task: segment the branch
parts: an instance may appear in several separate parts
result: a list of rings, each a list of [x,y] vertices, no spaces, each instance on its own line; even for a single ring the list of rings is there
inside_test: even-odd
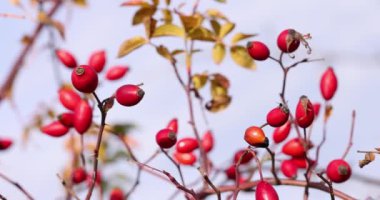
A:
[[[1,173],[0,174],[0,178],[4,179],[7,182],[13,185],[25,195],[29,200],[33,200],[34,199],[30,194],[30,193],[23,188],[20,184],[12,180],[5,175]]]
[[[317,176],[323,180],[329,187],[331,200],[335,200],[335,198],[333,190],[332,182],[327,180],[325,177],[323,177],[322,173],[317,173]]]
[[[165,150],[161,148],[161,150],[168,159],[174,164],[177,169],[180,176],[181,182],[183,186],[186,186],[185,183],[181,168],[181,166],[168,154]]]
[[[353,139],[354,131],[355,123],[356,113],[354,109],[352,112],[352,120],[350,133],[349,142],[347,147],[342,157],[342,159],[345,159],[349,152],[351,147],[352,147],[353,143]]]
[[[62,184],[65,188],[67,192],[77,200],[81,200],[80,199],[73,190],[69,187],[64,179],[58,174],[57,175],[57,176],[60,180]]]

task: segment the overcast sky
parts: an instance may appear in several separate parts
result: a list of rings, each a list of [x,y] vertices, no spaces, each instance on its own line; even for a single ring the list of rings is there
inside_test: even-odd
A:
[[[380,74],[379,61],[380,43],[380,29],[378,25],[380,3],[375,0],[362,1],[348,0],[344,1],[314,0],[305,2],[300,0],[278,1],[271,0],[263,1],[231,1],[226,4],[217,4],[210,0],[201,1],[200,9],[215,8],[222,10],[232,21],[237,23],[236,31],[260,34],[254,39],[262,41],[268,45],[273,56],[277,57],[279,53],[275,44],[278,33],[287,28],[293,28],[304,33],[311,33],[313,38],[310,42],[313,49],[312,58],[325,58],[324,62],[308,64],[298,67],[290,74],[287,87],[287,97],[292,110],[300,96],[304,94],[314,101],[322,101],[319,89],[319,78],[328,65],[333,66],[338,77],[339,85],[338,92],[332,101],[334,111],[328,126],[328,139],[322,152],[321,166],[325,166],[330,160],[340,157],[347,145],[352,109],[357,109],[357,125],[355,131],[354,144],[347,160],[352,166],[354,173],[374,178],[380,178],[378,171],[380,163],[376,161],[362,170],[356,165],[363,155],[357,154],[355,150],[368,150],[380,145],[380,129],[378,125]],[[130,83],[144,83],[145,97],[139,105],[128,109],[117,106],[110,113],[108,122],[129,121],[136,123],[139,127],[132,135],[141,142],[137,154],[142,158],[148,156],[156,147],[153,135],[173,117],[178,117],[180,121],[180,136],[191,135],[191,130],[187,123],[188,115],[184,94],[181,90],[170,67],[166,61],[156,56],[153,49],[145,47],[122,59],[116,59],[117,51],[122,41],[135,35],[143,35],[143,27],[130,27],[133,8],[119,8],[121,1],[106,1],[94,0],[84,9],[69,6],[60,10],[57,17],[66,24],[66,41],[58,43],[59,47],[71,50],[82,63],[86,62],[89,55],[93,50],[105,48],[109,57],[109,64],[129,64],[132,69],[125,82]],[[3,102],[0,106],[0,136],[7,136],[15,139],[16,143],[10,151],[0,153],[0,171],[23,184],[36,199],[57,199],[64,190],[54,174],[61,170],[67,160],[62,143],[65,139],[52,139],[35,131],[27,148],[22,148],[20,141],[23,124],[28,122],[37,105],[41,103],[52,104],[56,99],[57,86],[54,82],[52,67],[48,53],[43,47],[48,38],[45,31],[28,58],[25,66],[18,77],[14,90],[15,103],[19,109],[20,117],[13,111],[9,103]],[[236,66],[230,59],[226,59],[221,66],[216,66],[211,62],[210,44],[197,46],[205,50],[194,58],[194,72],[219,72],[225,74],[230,78],[233,101],[227,110],[217,114],[208,114],[210,126],[217,136],[216,149],[210,154],[215,163],[221,165],[232,156],[234,151],[247,145],[243,139],[244,130],[249,126],[263,124],[267,112],[279,102],[278,94],[281,86],[281,72],[276,64],[270,61],[257,62],[257,71],[250,71]],[[21,48],[20,39],[25,33],[30,33],[34,24],[28,20],[0,19],[0,79],[2,83]],[[150,199],[159,197],[164,200],[175,188],[147,175],[143,175],[141,184],[132,199]],[[363,187],[362,181],[352,180],[334,187],[360,199],[380,196],[379,185],[370,185]],[[279,186],[277,190],[282,199],[301,199],[304,189]],[[0,179],[0,193],[11,199],[25,199],[23,195],[12,186]],[[0,13],[22,14],[19,10],[9,5],[8,1],[0,1]],[[122,81],[115,84],[107,85],[99,89],[100,96],[105,97],[113,92]],[[151,164],[159,168],[175,171],[163,157]],[[321,118],[316,123],[313,138],[318,142],[321,137]],[[328,199],[328,194],[312,190],[311,199]],[[189,168],[187,179],[197,174],[196,169]],[[200,130],[206,130],[207,126],[197,117]],[[253,194],[246,195],[242,193],[238,199],[253,199]],[[68,82],[70,71],[61,69],[63,76]],[[134,173],[133,168],[128,168],[128,173],[133,179]],[[296,58],[301,59],[304,55],[301,50]],[[272,133],[272,128],[264,128],[268,134]],[[198,109],[196,115],[201,116]]]

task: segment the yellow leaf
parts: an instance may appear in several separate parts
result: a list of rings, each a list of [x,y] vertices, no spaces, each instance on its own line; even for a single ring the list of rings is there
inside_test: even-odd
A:
[[[153,38],[154,37],[171,36],[184,37],[185,33],[183,29],[180,27],[176,25],[172,24],[165,24],[156,28],[153,34]]]
[[[166,5],[170,5],[171,1],[172,0],[165,0]]]
[[[147,7],[142,7],[138,10],[136,12],[134,16],[132,21],[132,25],[136,25],[142,23],[146,17],[151,17],[156,11],[156,7],[154,6],[145,6]]]
[[[65,39],[65,29],[62,23],[58,21],[53,21],[52,24],[55,29],[57,29],[58,32],[62,39]]]
[[[228,23],[223,24],[220,29],[219,38],[223,38],[233,30],[235,26],[235,24],[230,22],[226,22]]]
[[[221,26],[218,21],[214,20],[210,20],[210,23],[213,30],[216,35],[219,35],[221,27]]]
[[[194,88],[198,90],[204,87],[207,82],[208,78],[208,74],[207,73],[203,73],[201,74],[194,74],[192,77],[192,81]]]
[[[234,45],[238,42],[245,39],[256,36],[258,34],[248,34],[240,33],[236,33],[233,37],[231,41],[231,44]]]
[[[327,105],[325,108],[324,121],[327,121],[332,114],[333,113],[333,109],[332,105]]]
[[[43,24],[50,25],[52,23],[52,19],[45,13],[47,12],[40,11],[37,16],[38,21]]]
[[[210,41],[212,42],[215,41],[215,37],[211,31],[203,27],[198,27],[196,28],[191,30],[188,34],[189,37],[193,40]]]
[[[194,29],[198,27],[202,24],[203,18],[202,16],[198,14],[193,14],[195,15],[190,15],[188,16],[184,15],[180,15],[180,18],[183,25],[187,33]]]
[[[83,7],[87,6],[87,4],[86,0],[73,0],[74,4],[78,5],[79,6]]]
[[[223,60],[225,56],[225,45],[222,43],[216,43],[213,48],[212,51],[212,55],[213,59],[216,64],[220,64]]]
[[[119,49],[118,55],[118,59],[119,58],[123,57],[127,55],[131,52],[147,43],[147,40],[144,38],[140,36],[136,36],[132,38],[127,40],[122,43]]]
[[[145,30],[147,38],[151,38],[154,32],[156,25],[157,21],[153,18],[152,17],[148,18],[145,18],[144,23]]]
[[[228,93],[228,89],[224,87],[223,87],[216,82],[215,81],[211,81],[211,95],[214,99],[215,98],[218,96],[226,96]]]
[[[216,9],[208,9],[206,12],[208,16],[210,16],[212,18],[219,18],[224,20],[228,20],[227,18],[223,13]]]
[[[253,69],[253,71],[256,67],[254,62],[247,52],[245,47],[236,45],[234,47],[233,45],[230,49],[231,56],[234,62],[240,66],[241,66],[248,69]]]
[[[206,109],[211,112],[218,112],[224,110],[226,108],[227,108],[231,101],[231,97],[229,96],[219,96],[215,98],[214,98],[210,101],[206,103]]]
[[[120,5],[123,6],[141,6],[145,7],[150,5],[145,1],[143,0],[130,0],[125,2],[124,2]]]
[[[163,21],[164,19],[165,24],[171,24],[172,22],[172,15],[170,10],[168,9],[163,9],[162,11],[163,17]]]
[[[161,45],[156,48],[156,49],[158,53],[158,54],[167,59],[171,62],[174,62],[174,58],[172,56],[170,52],[165,46]]]

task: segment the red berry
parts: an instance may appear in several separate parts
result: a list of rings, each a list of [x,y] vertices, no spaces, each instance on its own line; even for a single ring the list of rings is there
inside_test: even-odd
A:
[[[268,147],[269,143],[268,139],[265,135],[263,131],[260,127],[253,126],[246,129],[244,137],[245,141],[250,145],[257,147]]]
[[[100,50],[100,51],[93,52],[89,59],[88,64],[89,66],[93,67],[96,71],[97,72],[101,72],[103,69],[105,65],[106,61],[106,54],[104,50]]]
[[[116,80],[120,79],[129,71],[129,67],[125,66],[116,66],[109,68],[106,73],[105,78],[108,80]]]
[[[173,155],[174,159],[180,164],[185,165],[192,165],[196,162],[197,158],[195,154],[193,152],[189,153],[180,153],[176,151],[175,151]]]
[[[296,109],[296,113],[295,115],[298,126],[305,128],[309,127],[312,123],[314,119],[314,115],[315,117],[313,106],[309,99],[305,95],[301,96]]]
[[[70,68],[74,68],[78,65],[77,64],[75,57],[68,51],[61,49],[59,49],[55,51],[56,55],[58,58],[66,67]]]
[[[277,193],[275,189],[274,189],[272,185],[265,181],[261,181],[257,184],[255,194],[256,200],[279,200],[278,194]]]
[[[308,165],[308,163],[307,159],[303,156],[299,157],[292,157],[289,161],[293,162],[298,168],[301,168],[306,169]],[[313,165],[315,164],[315,161],[313,160],[312,159],[310,164]]]
[[[139,103],[144,96],[145,92],[138,86],[137,85],[133,85],[127,84],[129,85],[124,85],[118,88],[116,92],[116,99],[118,102],[120,104],[124,106],[133,106]]]
[[[171,130],[177,134],[178,132],[178,122],[177,118],[174,118],[167,124],[166,128]]]
[[[119,188],[115,188],[113,189],[112,189],[110,193],[110,198],[108,199],[113,200],[124,200],[124,192]]]
[[[234,164],[233,164],[228,168],[224,170],[226,171],[224,171],[228,179],[233,180],[237,179],[236,178],[236,168]]]
[[[283,162],[282,160],[281,167],[281,171],[285,176],[289,178],[294,179],[297,177],[298,166],[291,161],[289,160],[284,160]]]
[[[240,164],[245,164],[249,163],[252,159],[253,157],[252,153],[248,151],[249,152],[245,154],[246,150],[244,149],[237,151],[234,156],[234,163],[237,164],[240,159],[242,157],[242,158]],[[244,156],[243,158],[242,156],[244,155]]]
[[[76,108],[74,112],[74,127],[77,132],[81,134],[85,133],[88,130],[92,123],[92,119],[93,115],[91,106],[89,104],[86,100],[81,100]]]
[[[77,104],[81,99],[81,98],[78,93],[77,93],[73,90],[69,88],[63,87],[59,90],[59,99],[62,105],[66,108],[70,110],[74,110],[77,105]]]
[[[337,183],[341,183],[346,181],[350,178],[351,174],[351,168],[349,164],[345,161],[342,159],[337,159],[330,162],[327,167],[326,173],[329,179],[333,182]]]
[[[158,145],[162,148],[170,148],[175,145],[177,141],[176,134],[172,130],[168,129],[161,129],[156,135],[156,141]]]
[[[71,78],[72,83],[75,88],[79,91],[85,93],[90,93],[94,92],[98,85],[98,77],[97,73],[94,69],[93,67],[86,65],[79,65],[81,66],[75,68],[72,73]]]
[[[257,41],[247,42],[247,49],[250,56],[254,59],[260,61],[266,60],[269,57],[270,53],[269,49],[268,48],[264,43]]]
[[[301,38],[303,36],[293,29],[286,29],[280,33],[277,39],[277,44],[279,48],[282,52],[288,53],[292,53],[293,52],[299,47]]]
[[[197,140],[193,138],[189,138],[183,138],[179,140],[176,144],[176,148],[177,152],[182,153],[189,153],[198,148],[199,147],[198,144]]]
[[[270,126],[275,127],[279,127],[283,125],[288,121],[289,115],[289,111],[287,107],[280,104],[280,106],[273,109],[267,114],[267,122]]]
[[[282,149],[282,152],[287,155],[291,156],[298,157],[304,156],[305,152],[305,148],[302,140],[298,138],[293,138],[295,139],[290,140],[286,143],[285,144]],[[309,147],[310,149],[310,146]]]
[[[202,139],[202,146],[207,154],[209,152],[213,149],[214,145],[214,139],[213,135],[211,131],[207,131],[203,136]]]
[[[69,130],[70,129],[58,121],[55,121],[51,123],[42,127],[41,126],[41,131],[46,134],[55,137],[60,137],[66,134]]]
[[[328,68],[323,74],[320,83],[320,88],[323,98],[327,101],[333,98],[338,86],[338,83],[337,78],[332,67],[328,67]]]
[[[74,123],[75,116],[74,113],[70,112],[65,112],[67,113],[62,113],[62,114],[58,116],[58,121],[60,122],[67,127],[73,127]]]
[[[13,141],[9,138],[0,138],[0,150],[5,150],[9,148],[11,145],[12,147]]]
[[[95,181],[95,182],[97,185],[101,184],[102,180],[102,175],[100,171],[97,171],[96,175],[97,174]],[[91,172],[91,174],[88,174],[87,179],[88,186],[89,185],[91,185],[93,179],[94,173],[95,172]]]
[[[74,171],[72,173],[72,181],[74,184],[78,184],[81,183],[86,180],[87,176],[87,174],[86,170],[81,167],[74,169]]]
[[[291,128],[291,122],[289,121],[288,120],[285,124],[275,129],[273,133],[273,141],[278,144],[285,140],[289,135]]]
[[[319,114],[319,113],[321,105],[320,103],[313,103],[313,108],[315,116],[316,118]]]

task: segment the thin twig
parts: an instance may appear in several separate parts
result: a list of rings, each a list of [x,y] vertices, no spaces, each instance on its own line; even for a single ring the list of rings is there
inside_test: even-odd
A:
[[[167,152],[163,149],[161,147],[161,152],[163,152],[166,157],[174,164],[177,169],[180,176],[181,181],[182,185],[186,187],[184,179],[182,172],[181,167]]]
[[[275,161],[276,163],[275,157],[275,153],[273,152],[267,147],[266,149],[269,154],[270,154],[271,158],[271,170],[272,174],[274,177],[276,181],[276,185],[281,184],[276,172]]]
[[[27,190],[24,189],[24,187],[22,187],[19,183],[12,180],[8,177],[0,172],[0,178],[4,179],[4,180],[13,185],[25,195],[29,200],[33,200],[34,199]]]
[[[201,171],[201,170],[198,166],[198,171],[199,171],[203,178],[215,192],[217,195],[217,199],[220,200],[221,200],[221,194],[219,190],[212,182],[209,178],[207,174]]]
[[[342,159],[345,159],[349,152],[353,144],[353,139],[354,131],[355,123],[356,113],[354,109],[352,112],[352,119],[350,133],[349,141],[346,149],[342,157]]]
[[[56,174],[57,176],[60,180],[62,184],[65,188],[67,192],[68,193],[77,200],[81,200],[80,199],[76,194],[73,189],[69,187],[64,179],[58,174]]]
[[[331,200],[335,200],[334,192],[332,184],[332,182],[327,180],[325,177],[323,177],[322,173],[316,173],[318,177],[322,179],[329,187],[329,191],[331,199]]]

